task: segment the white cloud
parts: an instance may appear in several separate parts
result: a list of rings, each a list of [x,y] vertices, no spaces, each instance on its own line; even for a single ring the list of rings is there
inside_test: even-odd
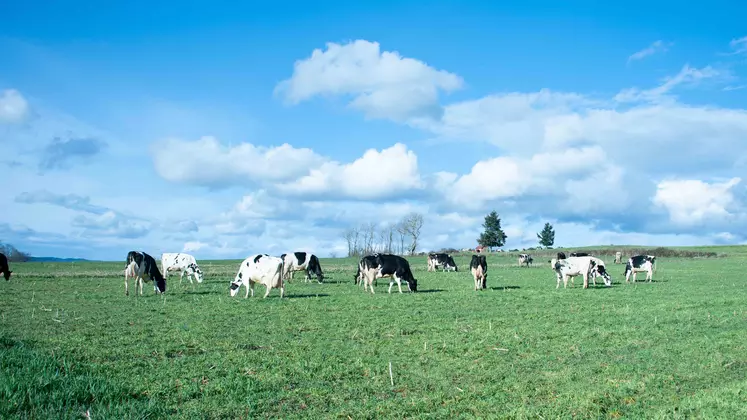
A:
[[[173,138],[164,139],[155,143],[150,147],[156,171],[163,178],[169,181],[208,186],[224,186],[234,184],[244,185],[249,181],[280,181],[292,179],[308,173],[309,169],[321,165],[326,159],[306,148],[297,149],[286,143],[276,147],[255,146],[245,142],[235,146],[224,146],[214,137],[207,136],[191,142]]]
[[[27,118],[29,111],[29,107],[28,103],[21,93],[14,89],[5,89],[0,95],[0,123],[20,123]]]
[[[721,222],[731,219],[733,215],[729,210],[735,203],[732,189],[740,183],[741,179],[736,177],[727,181],[710,183],[699,180],[668,180],[662,181],[658,184],[656,193],[652,200],[655,205],[665,208],[668,212],[672,222],[679,225],[692,225],[714,220]]]
[[[182,250],[182,252],[188,253],[190,252],[194,252],[205,248],[209,246],[209,244],[203,242],[197,241],[191,241],[184,243]]]
[[[742,54],[747,53],[747,36],[731,40],[729,45],[733,51],[732,54]]]
[[[400,56],[397,52],[380,51],[380,43],[363,40],[357,40],[343,45],[335,43],[326,43],[327,50],[315,49],[309,57],[294,64],[294,71],[292,77],[279,83],[275,90],[277,94],[282,94],[290,104],[296,104],[319,95],[350,95],[354,97],[349,106],[363,111],[369,118],[386,118],[398,121],[405,121],[411,118],[439,117],[438,91],[450,92],[463,87],[463,81],[459,76],[442,70],[438,70],[421,61]]]
[[[423,184],[418,171],[417,157],[413,151],[408,150],[404,144],[398,143],[379,152],[374,149],[367,150],[362,157],[348,164],[343,164],[336,162],[328,162],[316,169],[311,169],[310,174],[290,183],[280,186],[282,192],[293,195],[309,197],[331,196],[371,200],[397,196],[411,190],[422,188]]]
[[[657,40],[647,47],[633,54],[628,57],[628,63],[632,62],[630,61],[640,60],[646,57],[654,54],[658,52],[663,52],[667,51],[669,47],[673,45],[673,43],[666,43],[661,40]]]
[[[729,75],[724,72],[708,66],[701,69],[690,67],[689,64],[685,64],[678,74],[674,76],[665,78],[662,84],[652,89],[642,90],[635,88],[624,89],[613,98],[619,102],[652,102],[671,101],[672,99],[668,94],[675,88],[681,85],[696,85],[706,79],[719,78],[717,77],[727,78]]]

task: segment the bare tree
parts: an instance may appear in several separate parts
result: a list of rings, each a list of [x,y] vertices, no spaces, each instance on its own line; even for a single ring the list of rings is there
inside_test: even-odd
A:
[[[424,222],[424,218],[422,214],[413,212],[403,218],[402,223],[405,233],[411,237],[411,241],[409,249],[409,254],[414,255],[418,245],[418,240],[420,236],[422,227]]]
[[[353,250],[353,255],[360,255],[361,251],[359,247],[359,242],[360,230],[358,227],[354,227],[353,229],[352,227],[353,233],[353,245],[354,243]]]
[[[399,235],[400,239],[399,254],[403,254],[404,252],[404,241],[407,234],[405,227],[403,222],[401,222],[397,224],[396,223],[395,228]]]
[[[342,234],[343,239],[346,241],[348,249],[347,256],[349,257],[354,255],[355,249],[354,239],[355,237],[355,232],[353,228],[349,228],[344,230]]]
[[[374,222],[369,222],[365,227],[367,240],[366,245],[366,254],[370,254],[374,253],[374,243],[376,231],[376,226]]]

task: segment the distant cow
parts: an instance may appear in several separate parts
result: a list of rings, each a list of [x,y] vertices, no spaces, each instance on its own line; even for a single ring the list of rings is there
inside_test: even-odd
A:
[[[272,288],[280,288],[280,298],[284,297],[283,266],[283,259],[266,254],[257,254],[247,257],[240,265],[239,270],[234,280],[230,286],[230,296],[234,298],[243,284],[246,288],[245,298],[248,298],[250,291],[253,298],[254,294],[254,287],[255,283],[263,284],[266,288],[266,292],[263,298],[268,296]]]
[[[519,257],[519,265],[526,264],[524,265],[528,266],[533,263],[533,257],[532,257],[528,254],[520,254]]]
[[[305,282],[310,282],[312,273],[316,276],[318,283],[322,283],[324,278],[320,263],[316,255],[305,252],[294,252],[287,254],[283,254],[279,257],[283,260],[283,276],[285,280],[292,279],[294,271],[305,271]]]
[[[487,263],[485,255],[473,255],[470,264],[470,269],[474,278],[474,284],[475,290],[482,289],[486,289],[487,271]]]
[[[572,252],[571,254],[570,252],[570,257],[576,257],[591,256],[591,254],[584,252]]]
[[[442,271],[458,271],[458,268],[452,256],[448,254],[444,253],[429,253],[427,261],[427,271],[435,271],[439,266],[442,267]]]
[[[157,293],[164,293],[166,290],[166,280],[159,270],[156,262],[152,256],[144,252],[131,251],[127,254],[125,270],[125,295],[129,295],[128,286],[129,277],[135,278],[136,295],[139,286],[139,295],[142,295],[143,282],[154,281],[154,291]]]
[[[626,279],[626,283],[629,283],[631,273],[633,277],[633,282],[636,282],[636,277],[638,272],[646,272],[646,280],[651,283],[652,279],[652,274],[655,269],[655,256],[647,255],[637,255],[629,258],[626,265],[624,274]]]
[[[5,254],[1,253],[0,254],[0,273],[2,273],[7,281],[8,281],[12,273],[10,269],[8,264],[8,260]]]
[[[614,264],[621,264],[622,252],[617,251],[615,254]]]
[[[577,276],[582,276],[583,280],[583,289],[588,288],[588,281],[590,276],[601,275],[604,279],[606,286],[611,286],[611,278],[602,265],[602,268],[597,267],[597,263],[593,257],[572,257],[556,261],[554,268],[556,273],[557,281],[556,289],[562,280],[566,289],[569,277],[573,283],[573,278]]]
[[[169,272],[176,271],[180,272],[180,283],[181,285],[185,272],[191,284],[193,284],[192,276],[198,283],[202,283],[203,279],[203,273],[197,264],[195,259],[192,255],[184,253],[163,253],[161,256],[161,267],[165,278],[167,279]]]
[[[386,277],[391,278],[388,292],[389,294],[396,281],[400,293],[402,293],[401,282],[405,281],[410,292],[417,292],[417,281],[413,275],[408,261],[404,258],[396,255],[388,254],[375,254],[370,258],[365,258],[361,260],[360,267],[364,283],[364,292],[370,286],[372,295],[374,293],[373,284],[375,279]]]

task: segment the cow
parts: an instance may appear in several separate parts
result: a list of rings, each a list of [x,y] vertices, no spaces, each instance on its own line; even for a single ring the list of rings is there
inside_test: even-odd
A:
[[[614,264],[621,264],[622,252],[617,251],[615,254]]]
[[[554,266],[557,278],[556,290],[562,280],[566,289],[569,277],[573,284],[573,278],[577,276],[582,276],[584,289],[588,288],[588,284],[589,276],[594,276],[601,275],[604,279],[605,284],[607,287],[611,286],[611,278],[603,267],[597,267],[596,258],[586,256],[584,257],[573,257],[557,260]]]
[[[440,266],[442,267],[442,271],[458,271],[458,268],[452,256],[448,254],[444,253],[429,253],[427,261],[427,271],[434,271]]]
[[[561,251],[557,253],[557,257],[552,259],[547,262],[550,263],[550,267],[554,270],[555,263],[559,260],[565,259],[567,258],[565,253]]]
[[[193,276],[198,283],[202,283],[203,279],[203,273],[197,264],[195,259],[192,255],[184,253],[163,253],[161,256],[161,267],[165,278],[167,279],[169,272],[174,271],[180,272],[180,283],[181,285],[185,272],[191,284],[194,284],[192,278]]]
[[[305,252],[294,252],[287,254],[283,254],[279,257],[283,260],[283,276],[285,280],[289,280],[293,278],[293,273],[296,271],[305,271],[305,282],[310,282],[312,273],[316,276],[318,283],[321,284],[324,277],[319,260],[316,255]]]
[[[365,285],[364,280],[363,282],[365,270],[369,267],[374,267],[376,263],[376,257],[379,253],[375,253],[375,254],[362,257],[359,262],[357,272],[354,278],[354,283],[357,285]],[[374,285],[377,285],[376,279],[374,279]]]
[[[655,270],[655,256],[647,255],[637,255],[629,258],[626,265],[624,274],[626,279],[626,283],[629,283],[630,275],[633,274],[633,282],[636,283],[636,277],[638,272],[646,272],[646,280],[651,283],[652,279],[652,274]]]
[[[607,271],[606,266],[604,261],[598,258],[594,257],[589,257],[595,265],[592,270],[591,275],[592,281],[594,286],[596,286],[596,278],[601,276],[605,281],[605,285],[609,287],[612,281],[611,277]]]
[[[474,278],[474,284],[475,290],[482,289],[486,289],[487,271],[487,263],[485,255],[473,255],[470,264],[470,269]]]
[[[8,260],[5,254],[1,253],[0,254],[0,271],[4,276],[5,280],[7,281],[10,279],[12,272],[9,267],[8,262]]]
[[[570,252],[570,257],[576,257],[591,256],[591,254],[584,252],[572,252],[571,254]]]
[[[386,277],[390,278],[388,293],[390,293],[395,281],[401,294],[402,293],[401,282],[405,281],[410,292],[417,292],[417,281],[413,275],[408,261],[404,258],[396,255],[388,254],[374,254],[372,259],[368,259],[364,258],[360,263],[360,268],[364,283],[364,292],[367,291],[368,286],[370,286],[372,295],[374,292],[373,283],[375,279]]]
[[[266,292],[263,298],[268,297],[272,288],[280,288],[280,298],[282,299],[284,295],[283,266],[283,259],[265,254],[256,254],[248,257],[241,263],[237,274],[234,280],[230,285],[230,296],[234,298],[243,284],[246,288],[245,298],[248,298],[250,291],[253,298],[254,294],[254,287],[255,283],[263,284],[266,288]]]
[[[528,266],[533,263],[533,258],[528,254],[520,254],[519,257],[519,265],[526,264],[524,265]]]
[[[139,295],[142,295],[143,282],[154,281],[154,291],[157,293],[165,293],[166,289],[166,280],[159,270],[156,262],[154,258],[145,252],[131,251],[127,254],[125,270],[125,295],[129,296],[128,285],[129,276],[135,278],[136,296],[139,285]]]

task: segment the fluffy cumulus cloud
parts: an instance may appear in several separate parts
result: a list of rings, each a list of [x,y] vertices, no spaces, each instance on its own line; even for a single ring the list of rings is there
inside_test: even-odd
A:
[[[316,96],[331,95],[344,95],[353,97],[349,106],[362,111],[369,118],[385,118],[397,121],[405,121],[411,118],[436,118],[440,117],[439,91],[450,92],[463,87],[463,80],[455,74],[436,69],[419,60],[403,57],[397,52],[381,51],[379,43],[362,40],[357,40],[345,44],[327,43],[326,50],[315,49],[310,57],[296,62],[291,78],[283,81],[276,87],[276,93],[283,96],[288,103],[297,104]]]
[[[151,152],[156,171],[160,176],[169,181],[207,186],[222,186],[234,184],[244,184],[248,182],[281,181],[296,178],[309,172],[310,168],[317,167],[326,160],[308,148],[297,149],[286,143],[276,147],[255,146],[249,143],[243,143],[233,146],[222,145],[215,137],[206,136],[194,141],[169,138],[152,143]]]
[[[723,182],[705,182],[701,180],[665,180],[658,183],[656,193],[652,200],[655,205],[666,209],[672,222],[678,225],[689,227],[695,225],[710,223],[727,226],[732,224],[740,219],[744,220],[747,214],[743,213],[745,203],[738,202],[735,198],[734,190],[739,187],[741,179],[736,177]]]
[[[280,187],[281,191],[293,195],[304,197],[314,197],[323,196],[328,198],[342,197],[366,200],[372,200],[399,196],[409,191],[420,189],[423,185],[419,175],[416,155],[403,144],[399,143],[381,151],[370,149],[365,152],[362,157],[348,164],[343,164],[336,162],[328,162],[316,169],[312,169],[309,174],[291,183],[285,184]]]
[[[29,114],[29,107],[28,103],[21,93],[14,89],[7,89],[0,92],[0,124],[13,124],[23,122]]]

